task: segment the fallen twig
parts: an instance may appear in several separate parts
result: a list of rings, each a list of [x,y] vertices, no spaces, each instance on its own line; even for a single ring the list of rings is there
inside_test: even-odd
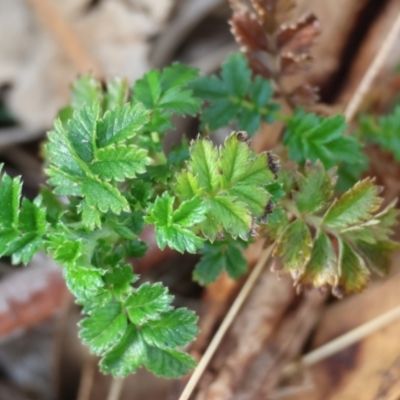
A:
[[[360,341],[364,338],[387,325],[400,318],[400,306],[395,308],[364,324],[346,333],[303,356],[299,363],[294,363],[287,366],[282,373],[285,375],[290,375],[297,370],[298,370],[299,366],[308,367],[313,365],[319,362]]]
[[[179,399],[180,400],[188,400],[196,386],[199,380],[202,376],[210,361],[232,323],[236,317],[239,311],[252,289],[260,275],[265,265],[269,259],[273,250],[273,246],[270,246],[264,250],[258,262],[231,307],[203,356],[194,372],[190,378],[186,386]]]
[[[363,98],[368,91],[375,78],[382,66],[400,33],[400,12],[395,22],[392,26],[380,50],[369,67],[357,89],[353,95],[344,112],[344,116],[348,122],[353,119],[361,103]]]

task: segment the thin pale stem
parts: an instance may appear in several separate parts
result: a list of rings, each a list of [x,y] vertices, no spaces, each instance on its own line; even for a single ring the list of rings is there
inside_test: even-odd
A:
[[[400,12],[380,49],[356,90],[346,108],[344,114],[347,122],[350,122],[354,117],[366,93],[367,93],[377,74],[381,68],[389,53],[400,33]]]
[[[90,399],[96,371],[96,364],[92,358],[89,356],[84,365],[82,373],[78,391],[77,400],[86,400]]]
[[[117,400],[119,399],[122,392],[123,385],[124,383],[124,379],[122,378],[114,378],[112,381],[109,392],[107,398],[107,400]]]
[[[364,324],[350,331],[303,356],[300,362],[298,363],[289,364],[283,371],[283,375],[290,375],[298,369],[299,365],[303,367],[309,367],[331,356],[356,343],[360,341],[369,335],[386,326],[400,318],[400,306],[395,308]]]
[[[225,335],[251,291],[259,277],[271,255],[273,248],[273,244],[263,251],[260,258],[231,307],[203,356],[194,372],[190,378],[186,386],[179,399],[180,400],[188,400],[216,351]]]

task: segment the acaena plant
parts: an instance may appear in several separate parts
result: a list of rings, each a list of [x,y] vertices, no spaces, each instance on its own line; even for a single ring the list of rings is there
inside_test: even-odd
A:
[[[145,226],[153,225],[159,249],[168,247],[179,252],[200,253],[201,258],[194,272],[194,279],[203,284],[214,282],[223,269],[233,278],[244,275],[247,265],[240,249],[255,235],[264,235],[275,243],[274,256],[282,260],[282,270],[291,273],[297,285],[333,288],[335,294],[362,290],[371,271],[386,272],[389,254],[397,245],[389,239],[397,214],[393,203],[381,210],[380,188],[369,177],[357,183],[364,158],[361,142],[345,134],[347,127],[342,115],[323,117],[300,108],[288,115],[282,115],[275,99],[279,94],[268,79],[254,75],[244,54],[233,54],[223,65],[219,76],[199,76],[198,70],[176,63],[161,71],[151,70],[131,86],[123,79],[113,79],[103,86],[91,76],[82,76],[73,84],[71,104],[60,112],[44,147],[48,183],[33,201],[21,197],[22,182],[3,173],[0,188],[0,256],[10,256],[13,264],[27,264],[38,250],[47,253],[62,267],[66,283],[84,312],[79,335],[91,352],[101,357],[100,369],[115,376],[125,376],[144,366],[155,374],[172,378],[186,374],[195,364],[193,358],[182,350],[198,334],[197,317],[192,310],[172,307],[173,297],[161,283],[135,283],[138,278],[127,259],[143,257],[148,246],[139,237]],[[269,152],[255,154],[250,145],[250,137],[265,122],[272,123],[277,119],[285,123],[283,141],[290,163],[284,162],[280,173],[277,157]],[[201,116],[201,134],[189,143],[184,141],[167,155],[163,150],[163,138],[174,126],[171,118],[174,114],[184,116]],[[235,129],[221,146],[215,146],[209,136],[210,131],[226,126]],[[336,195],[337,166],[349,189],[340,196]],[[386,129],[380,140],[386,146],[390,131]],[[245,20],[236,15],[233,20],[237,25]]]

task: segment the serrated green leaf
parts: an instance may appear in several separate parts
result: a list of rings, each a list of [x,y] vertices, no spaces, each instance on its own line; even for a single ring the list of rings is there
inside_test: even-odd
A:
[[[42,239],[34,233],[27,233],[17,238],[8,244],[7,248],[6,255],[11,255],[12,264],[16,265],[22,263],[26,265],[32,258],[40,249],[42,244]]]
[[[191,84],[190,86],[193,90],[196,96],[206,100],[213,100],[222,99],[226,98],[229,94],[225,85],[218,77],[214,76],[206,77],[208,76],[202,76]]]
[[[69,240],[62,234],[54,234],[49,236],[49,240],[47,243],[48,248],[52,250],[52,255],[55,261],[60,264],[74,264],[77,260],[82,254],[82,240]]]
[[[259,187],[255,187],[251,185],[237,185],[229,189],[228,193],[242,203],[246,204],[250,212],[256,217],[260,217],[264,213],[267,203],[271,196],[267,191]]]
[[[161,109],[154,109],[151,114],[151,118],[149,123],[145,126],[145,130],[151,133],[155,132],[158,134],[163,134],[170,130],[174,128],[174,125],[171,120],[171,113]],[[154,136],[152,139],[154,145]]]
[[[53,192],[53,191],[46,187],[40,187],[40,197],[41,195],[43,205],[46,210],[46,217],[48,222],[54,223],[58,223],[62,215],[65,211],[65,206],[60,200]]]
[[[111,291],[100,291],[100,292],[93,296],[89,298],[83,299],[77,299],[76,303],[82,306],[83,306],[82,311],[83,313],[88,314],[100,308],[104,305],[108,304],[113,301],[113,295]]]
[[[207,244],[202,251],[203,255],[201,259],[197,264],[193,273],[193,279],[197,281],[200,285],[207,285],[215,281],[221,273],[225,266],[225,255],[218,246],[215,252],[213,247]]]
[[[85,299],[89,298],[98,294],[100,290],[104,287],[104,283],[101,272],[96,268],[92,266],[87,266],[77,264],[79,265],[69,266],[63,270],[66,283],[70,291],[79,299]]]
[[[344,135],[347,126],[343,116],[337,115],[326,118],[321,117],[311,113],[306,114],[302,109],[297,109],[295,113],[288,121],[283,142],[289,149],[289,158],[302,164],[307,160],[314,162],[319,159],[326,168],[331,168],[343,161],[349,164],[357,164],[361,155],[361,144],[353,137],[348,135]]]
[[[383,149],[392,153],[396,161],[400,161],[400,106],[396,106],[392,113],[381,117],[376,122],[372,116],[363,116],[360,120],[360,126],[359,130],[362,136],[370,141],[379,145]]]
[[[145,255],[149,247],[147,243],[141,240],[137,239],[138,240],[130,241],[124,245],[124,249],[125,257],[141,258]]]
[[[219,178],[218,169],[218,153],[211,142],[207,140],[197,140],[192,143],[191,148],[191,159],[190,166],[193,174],[197,176],[200,186],[204,188],[209,192],[213,191],[217,187]]]
[[[213,216],[209,213],[207,215],[207,219],[201,223],[199,224],[199,228],[205,238],[209,240],[210,242],[214,242],[219,234],[221,234],[221,227],[220,225]]]
[[[161,313],[170,310],[170,303],[172,300],[172,296],[168,294],[168,291],[160,282],[152,285],[145,283],[126,299],[124,306],[126,309],[131,322],[137,325],[141,325],[150,320],[154,320],[159,318]]]
[[[344,193],[357,183],[360,179],[364,172],[368,171],[370,161],[366,154],[360,153],[358,158],[357,163],[348,163],[344,162],[339,165],[338,172],[338,179],[336,187],[336,191],[340,193]]]
[[[267,169],[268,164],[267,157],[267,153],[261,153],[254,158],[248,165],[246,169],[242,174],[240,180],[241,184],[251,185],[264,186],[271,183],[275,180],[274,175],[268,167]]]
[[[9,248],[10,248],[9,244],[13,242],[18,238],[19,234],[18,230],[17,230],[13,228],[8,228],[4,229],[0,229],[0,256],[6,255]]]
[[[191,86],[196,96],[208,101],[207,107],[203,112],[201,117],[203,129],[207,127],[212,130],[220,128],[227,125],[233,120],[237,120],[238,128],[246,130],[250,135],[254,134],[260,127],[261,119],[270,122],[274,121],[274,112],[280,107],[272,102],[272,92],[270,83],[259,76],[252,81],[251,78],[251,72],[247,60],[243,54],[240,53],[231,55],[222,65],[221,79],[215,76],[207,77],[201,77],[194,82]]]
[[[222,67],[221,76],[226,86],[229,93],[236,96],[240,97],[244,97],[247,91],[250,84],[251,78],[251,72],[248,66],[247,59],[240,53],[229,55],[227,60],[223,63]]]
[[[236,104],[227,99],[219,99],[213,101],[212,106],[204,110],[202,116],[202,124],[201,126],[203,130],[207,125],[210,130],[215,130],[222,127],[227,125],[233,120],[240,109],[240,105],[238,103]]]
[[[329,238],[324,232],[319,232],[312,246],[311,257],[300,280],[301,284],[322,288],[328,285],[333,287],[338,284],[338,262],[336,254]]]
[[[222,187],[225,188],[236,183],[241,180],[242,176],[245,174],[251,155],[250,149],[247,144],[239,141],[236,134],[233,134],[227,138],[223,147],[220,152],[220,159],[219,164],[222,175]]]
[[[171,197],[166,191],[161,197],[157,197],[153,205],[149,207],[148,213],[148,217],[144,218],[147,222],[155,224],[157,226],[166,226],[172,224],[173,207],[174,201],[174,197]]]
[[[104,276],[105,283],[111,286],[114,293],[118,298],[128,293],[132,290],[131,284],[135,281],[135,276],[133,272],[133,268],[130,264],[120,263],[119,264],[110,266]]]
[[[109,219],[110,222],[112,222],[113,228],[119,235],[125,239],[131,240],[135,240],[142,231],[144,226],[144,215],[142,211],[132,211],[128,213],[123,213],[115,218],[115,222]]]
[[[398,210],[393,208],[395,203],[395,201],[383,210],[372,217],[372,218],[360,223],[341,230],[341,232],[346,239],[351,242],[354,241],[365,241],[369,243],[375,243],[378,241],[387,241],[393,233],[393,228],[396,223],[398,215]]]
[[[139,331],[133,325],[129,325],[122,338],[105,354],[100,363],[100,369],[105,373],[110,373],[114,376],[119,376],[123,377],[134,372],[142,365],[143,365],[146,359],[146,346]]]
[[[56,120],[54,124],[55,130],[48,133],[48,137],[49,141],[45,147],[46,154],[49,162],[63,172],[68,179],[73,180],[84,176],[84,172],[74,156],[69,144],[67,133],[60,120]]]
[[[104,213],[105,213],[109,210],[117,214],[123,211],[129,212],[129,205],[125,197],[114,187],[110,184],[106,182],[94,179],[86,179],[82,184],[81,188],[83,196],[84,196],[88,206],[95,208]]]
[[[163,69],[161,80],[163,90],[167,90],[173,88],[184,86],[189,84],[197,78],[199,74],[199,70],[180,63],[174,63],[170,66]]]
[[[32,202],[25,198],[23,198],[19,215],[18,228],[22,233],[35,232],[38,236],[42,236],[46,231],[47,226],[46,219],[46,212],[42,206],[42,202],[41,197],[36,197],[33,202]]]
[[[189,202],[183,204],[183,208],[176,210],[176,217],[173,213],[173,207],[174,199],[167,192],[161,197],[157,198],[154,204],[148,211],[148,215],[144,220],[155,225],[157,243],[160,249],[164,249],[167,245],[171,248],[181,252],[187,251],[194,254],[202,246],[204,239],[197,236],[191,231],[183,227],[192,222],[200,220],[204,214],[204,206],[197,201],[193,203]],[[192,212],[189,216],[188,211],[191,210]],[[174,216],[177,219],[173,220]]]
[[[69,145],[77,156],[86,163],[90,163],[94,157],[94,138],[96,134],[97,124],[100,114],[100,106],[98,102],[94,102],[89,106],[84,106],[80,111],[75,111],[72,119],[68,123],[66,133]]]
[[[198,76],[198,71],[189,67],[176,63],[169,67],[164,69],[161,74],[159,71],[150,71],[140,80],[138,80],[134,86],[134,99],[144,104],[149,109],[160,109],[168,112],[168,115],[175,113],[179,115],[189,114],[194,115],[200,110],[201,104],[201,100],[193,96],[193,92],[185,87]],[[153,126],[150,130],[155,130]],[[160,129],[164,132],[165,128]]]
[[[170,169],[168,164],[161,164],[159,165],[151,165],[147,167],[147,171],[145,175],[144,174],[143,179],[146,179],[150,181],[154,184],[155,183],[167,183],[169,178],[171,177],[171,169]]]
[[[126,145],[111,145],[100,149],[96,153],[96,157],[94,161],[90,166],[91,171],[102,179],[109,181],[110,180],[124,181],[127,178],[133,178],[138,174],[144,173],[146,170],[145,166],[150,163],[150,159],[147,158],[147,151],[134,145],[124,146]]]
[[[283,270],[291,273],[296,280],[303,273],[311,255],[311,250],[312,240],[309,228],[307,226],[302,220],[296,220],[290,224],[283,233],[274,251],[274,255],[281,258],[284,264],[283,266]]]
[[[184,163],[184,162],[188,161],[190,157],[189,147],[189,143],[184,137],[183,139],[180,143],[180,144],[174,146],[169,153],[167,157],[168,161],[169,164],[175,167],[180,168],[178,167],[183,167]]]
[[[225,230],[231,234],[234,238],[239,237],[246,240],[249,234],[252,222],[251,216],[244,203],[237,202],[235,198],[230,196],[216,196],[208,201],[209,211],[212,217],[222,225]]]
[[[49,185],[54,186],[54,194],[59,195],[82,196],[81,189],[79,185],[79,179],[76,178],[66,173],[59,169],[51,167],[45,171],[49,178],[47,182]]]
[[[373,271],[378,273],[382,275],[386,275],[389,271],[391,263],[391,255],[394,251],[399,249],[399,244],[392,241],[387,240],[385,241],[378,241],[374,243],[370,243],[362,241],[356,241],[354,245],[356,250],[358,254],[362,256],[367,266]]]
[[[32,202],[25,198],[22,200],[21,207],[18,217],[18,222],[16,227],[17,235],[13,234],[7,228],[3,239],[8,238],[8,243],[5,244],[4,254],[12,256],[12,263],[17,264],[22,263],[26,265],[40,249],[42,245],[42,239],[47,229],[46,214],[45,210],[41,205],[41,198],[39,197]]]
[[[80,322],[80,330],[79,335],[83,342],[85,344],[89,346],[92,353],[100,355],[112,347],[123,335],[127,328],[127,319],[120,304],[116,302],[110,302],[90,312],[90,315]]]
[[[145,363],[146,367],[156,375],[168,378],[177,378],[186,374],[197,365],[195,361],[189,354],[176,350],[167,348],[159,348],[150,346],[146,346],[147,355]]]
[[[320,161],[315,164],[306,163],[304,171],[304,175],[299,174],[296,179],[298,186],[298,191],[294,195],[296,205],[300,213],[315,213],[326,207],[332,196],[336,180],[331,171],[326,172]]]
[[[180,308],[163,313],[161,319],[153,321],[149,321],[141,330],[144,340],[150,345],[157,347],[170,347],[183,346],[194,339],[199,331],[196,323],[198,319],[194,312],[183,308]]]
[[[153,70],[145,74],[142,79],[136,81],[133,88],[135,101],[137,101],[144,104],[147,109],[155,108],[161,96],[162,91],[161,82],[161,75],[159,71]]]
[[[1,230],[12,227],[17,225],[18,220],[19,210],[19,206],[22,188],[22,185],[18,177],[13,179],[7,175],[3,174],[0,186],[0,204],[2,205],[0,208],[0,226]]]
[[[130,189],[130,193],[132,196],[132,200],[134,204],[138,203],[139,204],[144,208],[146,208],[148,200],[152,194],[153,189],[152,188],[151,184],[147,182],[145,182],[139,178],[132,182]]]
[[[87,201],[84,200],[80,203],[79,210],[81,212],[82,218],[82,222],[84,226],[91,230],[93,230],[97,227],[101,228],[101,215],[99,211],[93,206],[90,206]]]
[[[182,253],[186,251],[194,254],[203,246],[204,240],[203,238],[199,237],[189,229],[181,228],[178,224],[173,224],[169,226],[156,227],[156,235],[157,243],[160,249],[164,249],[168,245],[170,248]]]
[[[362,222],[371,218],[372,214],[378,209],[382,201],[382,199],[378,197],[379,189],[369,178],[357,183],[357,184],[333,203],[324,216],[323,223],[330,228],[345,228]]]
[[[112,144],[123,143],[128,139],[132,138],[149,120],[149,112],[144,108],[142,104],[138,103],[136,104],[126,104],[121,107],[116,107],[111,111],[107,111],[104,116],[103,119],[98,122],[97,135],[97,139],[101,148]]]
[[[335,293],[340,296],[344,293],[351,292],[359,292],[365,288],[370,274],[368,269],[367,269],[363,260],[346,242],[339,240],[339,280],[338,284],[334,289]]]
[[[238,247],[232,244],[227,249],[225,255],[225,268],[229,276],[234,279],[237,279],[243,275],[247,270],[247,260],[243,257],[242,253]]]
[[[191,172],[187,171],[183,171],[178,177],[177,179],[176,192],[178,196],[181,200],[189,200],[198,194],[199,194],[199,182],[196,176],[194,176]]]
[[[260,128],[261,122],[261,117],[260,113],[258,109],[250,109],[242,108],[238,115],[238,129],[245,131],[252,135],[257,132]]]
[[[179,207],[173,214],[172,222],[177,224],[183,227],[189,227],[202,222],[206,218],[205,214],[207,210],[207,206],[203,200],[199,197],[195,197],[190,200],[184,201]]]
[[[252,101],[256,104],[261,107],[265,106],[273,96],[273,91],[272,86],[270,81],[265,80],[259,75],[257,75],[254,80],[251,84],[249,90],[249,95]]]
[[[166,110],[174,113],[178,115],[185,115],[185,114],[193,116],[199,112],[202,104],[202,100],[198,98],[194,97],[192,91],[188,90],[184,90],[180,87],[175,87],[167,90],[162,96],[159,102],[159,106]]]

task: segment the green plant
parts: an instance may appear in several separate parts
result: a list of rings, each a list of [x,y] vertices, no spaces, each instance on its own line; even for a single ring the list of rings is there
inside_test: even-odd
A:
[[[80,337],[94,354],[101,356],[100,367],[102,371],[120,376],[132,373],[141,365],[161,376],[178,377],[187,373],[196,363],[181,348],[194,339],[198,331],[195,313],[184,308],[172,308],[173,297],[161,283],[136,285],[138,277],[126,259],[144,256],[148,246],[138,237],[146,225],[154,226],[158,246],[162,249],[167,246],[180,252],[200,253],[202,257],[194,272],[194,278],[202,284],[211,283],[224,269],[234,279],[246,272],[246,262],[239,249],[260,232],[275,243],[274,255],[283,261],[283,270],[291,273],[297,284],[321,287],[331,286],[336,295],[365,288],[369,270],[386,271],[390,252],[398,245],[388,239],[397,216],[393,203],[381,211],[379,189],[370,178],[354,183],[360,178],[361,168],[355,168],[363,158],[362,146],[355,138],[345,135],[347,125],[341,116],[322,117],[299,108],[287,115],[280,114],[278,104],[273,99],[284,92],[273,92],[271,83],[258,75],[254,76],[245,57],[241,53],[229,57],[222,67],[221,77],[199,77],[198,71],[181,64],[175,64],[160,71],[150,71],[130,88],[126,80],[114,79],[104,87],[91,76],[83,76],[73,85],[71,105],[62,110],[44,148],[48,180],[40,195],[32,201],[21,197],[21,179],[3,175],[0,191],[0,255],[11,256],[13,264],[28,263],[36,251],[44,251],[62,266],[66,282],[86,315],[80,324]],[[282,142],[288,149],[288,160],[282,155],[283,170],[278,175],[279,167],[275,154],[267,152],[255,155],[246,132],[233,132],[219,148],[211,142],[207,132],[235,121],[238,129],[246,129],[252,135],[262,122],[284,121],[286,127]],[[162,143],[165,134],[174,127],[171,121],[172,114],[193,116],[200,113],[203,133],[189,144],[185,141],[168,155],[163,152]],[[346,170],[356,171],[348,185],[356,184],[340,197],[335,198],[336,166],[341,166],[340,176],[349,176]],[[293,103],[295,97],[284,93],[283,97]],[[277,70],[271,75],[277,80]]]

